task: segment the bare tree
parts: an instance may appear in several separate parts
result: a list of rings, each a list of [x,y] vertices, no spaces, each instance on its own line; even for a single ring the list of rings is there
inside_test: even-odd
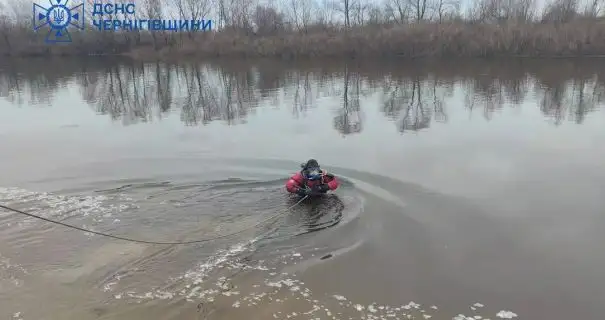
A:
[[[335,2],[331,0],[317,0],[319,1],[314,15],[316,16],[316,23],[319,25],[326,26],[331,25],[334,21],[334,16],[337,10],[335,10],[339,7],[339,3]]]
[[[7,15],[11,15],[14,19],[17,24],[25,24],[30,23],[31,19],[32,10],[31,3],[26,1],[12,0],[7,0],[6,4],[6,8]]]
[[[429,0],[408,0],[409,5],[416,22],[421,21],[425,19],[426,17],[427,12],[430,8]]]
[[[283,15],[277,12],[274,8],[262,6],[258,5],[256,8],[253,20],[256,26],[258,34],[263,35],[275,34],[278,31],[283,29],[284,20]]]
[[[385,10],[390,18],[397,22],[401,24],[407,21],[410,13],[410,4],[409,0],[388,0],[385,4]]]
[[[143,0],[145,13],[147,19],[151,20],[160,19],[162,18],[162,5],[159,0]],[[157,35],[156,37],[157,31],[151,32],[153,40],[154,49],[158,50]]]
[[[217,0],[218,8],[217,7],[217,12],[219,19],[219,28],[221,28],[225,27],[229,23],[227,19],[226,5],[225,0]]]
[[[205,18],[211,11],[211,0],[173,0],[175,6],[178,11],[180,18],[184,20],[190,20],[197,21]],[[191,40],[193,36],[192,30],[189,30],[188,36]],[[222,0],[219,4],[219,10],[221,8],[220,4],[225,4]],[[151,1],[149,0],[143,0],[146,1]],[[150,0],[155,1],[157,0]]]
[[[535,0],[482,0],[476,4],[476,12],[480,21],[487,22],[520,21],[525,22],[533,20],[536,7]]]
[[[436,0],[435,7],[435,12],[437,16],[439,23],[442,23],[445,18],[450,17],[450,18],[457,14],[460,9],[460,0]]]
[[[7,42],[7,49],[12,52],[13,45],[9,44],[12,38],[13,42],[18,41],[24,41],[22,40],[33,42],[36,38],[36,34],[32,29],[31,23],[32,19],[32,6],[31,2],[15,0],[6,0],[0,11],[0,15],[2,20],[0,23],[3,29],[2,34],[3,42]]]
[[[601,15],[603,8],[604,4],[605,6],[604,0],[590,0],[585,6],[583,12],[584,16],[588,17],[595,18]]]
[[[230,0],[231,26],[241,29],[246,30],[246,32],[251,31],[252,24],[251,22],[253,14],[254,9],[254,5],[253,0]]]
[[[386,22],[386,17],[384,13],[381,9],[381,8],[374,4],[368,4],[367,20],[368,24],[373,25],[378,25],[378,24]]]
[[[518,21],[528,22],[534,20],[535,16],[536,8],[536,4],[535,0],[515,0],[513,7],[514,9],[513,14],[514,18]]]
[[[295,28],[299,30],[303,30],[306,32],[312,21],[313,16],[313,12],[316,11],[317,3],[313,0],[287,0],[287,10],[290,21]]]
[[[363,0],[357,0],[353,5],[353,11],[354,23],[357,25],[363,25],[366,21],[367,20],[370,8],[371,8],[369,3],[368,3]]]
[[[496,22],[510,19],[509,13],[507,9],[509,9],[509,4],[503,1],[493,0],[482,0],[477,3],[479,19],[483,22]],[[511,0],[505,0],[509,2]]]
[[[297,29],[300,27],[299,19],[300,3],[298,0],[288,0],[287,5],[288,19],[291,24]]]
[[[306,1],[301,1],[302,7],[301,5],[300,12],[300,21],[302,25],[302,27],[305,31],[306,32],[312,21],[314,11],[317,6],[317,4],[315,0],[304,0]]]
[[[351,18],[352,12],[351,12],[354,5],[353,0],[338,0],[334,3],[334,7],[337,11],[342,13],[343,15],[345,28],[350,28],[351,24],[350,22]]]
[[[5,45],[0,47],[6,48],[6,53],[10,54],[12,52],[10,38],[9,40],[9,35],[11,31],[13,23],[12,18],[7,14],[8,10],[5,4],[0,3],[0,35]]]
[[[548,4],[543,14],[542,21],[546,21],[562,23],[569,22],[577,16],[578,6],[578,0],[554,0]]]

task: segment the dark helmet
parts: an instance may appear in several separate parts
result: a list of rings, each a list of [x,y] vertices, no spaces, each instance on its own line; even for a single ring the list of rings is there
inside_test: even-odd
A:
[[[318,164],[317,160],[313,159],[311,159],[306,162],[307,163],[301,164],[302,169],[303,167],[302,173],[305,178],[309,180],[317,180],[321,179],[322,173],[322,171],[319,164]]]

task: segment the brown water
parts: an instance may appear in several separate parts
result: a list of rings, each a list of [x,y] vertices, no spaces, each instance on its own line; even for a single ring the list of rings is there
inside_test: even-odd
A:
[[[597,61],[403,62],[357,66],[333,62],[293,66],[270,61],[172,65],[32,60],[2,64],[0,75],[0,203],[79,226],[144,240],[183,241],[212,237],[249,227],[276,214],[277,218],[230,238],[189,246],[144,245],[94,236],[4,211],[0,212],[0,319],[246,319],[499,319],[602,319],[605,311],[605,232],[605,114],[601,108],[605,94],[605,62]],[[342,179],[342,185],[330,198],[298,204],[284,192],[283,181],[311,156]]]

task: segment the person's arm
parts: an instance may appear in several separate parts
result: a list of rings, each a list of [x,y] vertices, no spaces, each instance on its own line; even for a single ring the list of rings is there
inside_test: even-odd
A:
[[[303,183],[302,176],[298,173],[294,175],[286,182],[286,188],[289,193],[292,193],[302,195],[306,195],[306,188],[303,188]]]
[[[333,190],[332,191],[336,190],[339,186],[339,182],[337,178],[333,175],[330,174],[329,176],[329,180],[327,183],[328,188],[329,186],[329,190]]]
[[[324,173],[324,177],[321,185],[318,186],[318,191],[321,192],[326,192],[330,190],[332,190],[332,191],[337,189],[339,185],[339,183],[335,176],[329,173],[325,172]]]

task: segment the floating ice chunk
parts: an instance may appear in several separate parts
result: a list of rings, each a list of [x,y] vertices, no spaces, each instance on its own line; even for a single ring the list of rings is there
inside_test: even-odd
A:
[[[312,310],[309,311],[304,313],[304,314],[308,315],[313,313],[321,309],[320,308],[320,307],[316,305],[314,305]]]
[[[485,307],[484,306],[484,305],[480,303],[476,303],[472,306],[479,308]]]
[[[333,295],[334,298],[339,301],[345,301],[347,300],[346,297],[345,297],[341,295]]]
[[[173,299],[174,298],[174,294],[170,292],[158,291],[157,291],[155,295],[155,297],[163,300],[169,299]]]
[[[512,319],[518,316],[518,315],[513,312],[509,311],[501,310],[497,315],[497,317],[504,319]]]
[[[355,303],[354,308],[359,311],[363,311],[365,308],[365,307],[359,304],[356,304]]]

